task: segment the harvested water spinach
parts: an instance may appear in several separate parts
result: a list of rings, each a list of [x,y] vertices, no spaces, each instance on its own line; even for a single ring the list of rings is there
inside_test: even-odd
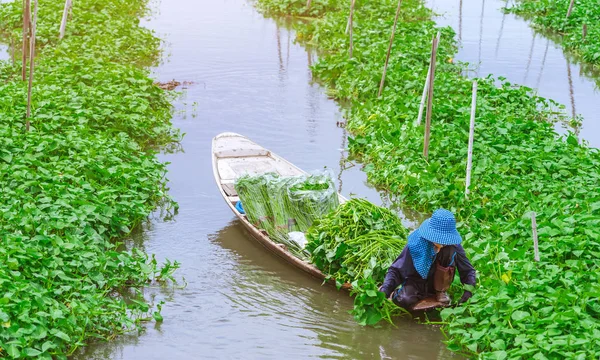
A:
[[[263,175],[244,175],[235,180],[235,188],[243,205],[248,220],[257,227],[266,231],[271,234],[274,233],[273,214],[271,207],[270,193],[267,186],[268,182],[278,179],[275,174],[267,174]]]
[[[382,283],[388,268],[400,253],[406,244],[407,231],[396,214],[387,209],[379,207],[363,199],[352,199],[339,206],[337,210],[317,220],[307,233],[307,248],[311,253],[311,261],[329,277],[335,279],[338,284],[351,283],[353,296],[355,296],[353,314],[356,320],[363,325],[374,325],[382,320],[392,322],[391,316],[405,313],[388,300],[383,293],[377,291],[377,285]]]
[[[236,179],[235,186],[249,221],[258,227],[265,230],[272,240],[286,245],[291,252],[298,257],[304,259],[308,258],[309,254],[304,248],[289,238],[289,232],[305,232],[316,219],[334,210],[339,204],[339,199],[330,174],[326,173],[314,173],[316,174],[285,177],[274,174],[246,175]]]

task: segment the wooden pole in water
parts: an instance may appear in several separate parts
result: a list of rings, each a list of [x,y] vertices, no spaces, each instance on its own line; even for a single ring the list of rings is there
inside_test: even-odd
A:
[[[570,17],[574,4],[574,0],[571,0],[570,3],[566,17],[568,19]]]
[[[30,26],[30,0],[23,0],[23,32],[22,55],[22,80],[25,81],[26,79],[27,53],[28,51],[28,37]]]
[[[59,36],[59,40],[63,38],[65,34],[67,21],[68,19],[68,14],[70,9],[72,5],[72,0],[66,0],[63,12],[63,14],[61,22]]]
[[[430,80],[431,64],[430,62],[429,67],[427,72],[425,84],[423,89],[421,101],[418,114],[417,123],[418,127],[421,123],[425,103],[429,86]],[[437,38],[436,50],[436,52],[439,45],[441,34],[439,31],[437,34],[436,40]]]
[[[392,31],[388,48],[385,62],[381,81],[380,86],[378,93],[378,97],[380,97],[383,90],[390,55],[393,42],[395,35],[397,24],[402,2],[402,0],[399,0]]]
[[[477,80],[473,81],[472,96],[472,102],[470,123],[470,127],[468,149],[468,156],[467,165],[466,182],[465,195],[467,198],[470,193],[471,176],[472,168],[473,146],[474,139],[475,117],[476,110],[477,90]]]
[[[532,230],[533,234],[534,250],[534,258],[536,262],[540,261],[538,244],[537,223],[536,218],[536,214],[534,211],[532,214]]]
[[[349,19],[349,40],[350,38],[349,58],[352,58],[353,54],[353,16],[355,4],[355,0],[351,0],[351,5]]]
[[[32,87],[34,72],[35,45],[36,33],[36,29],[38,6],[38,0],[34,0],[34,12],[32,26],[31,30],[30,53],[29,81],[28,86],[27,110],[26,117],[26,130],[29,131],[30,125],[29,119],[31,114],[31,107]]]
[[[430,74],[430,82],[428,92],[428,98],[426,118],[426,125],[425,130],[424,143],[423,156],[428,160],[430,137],[431,120],[432,110],[432,105],[434,85],[435,76],[436,58],[436,52],[437,46],[436,39],[434,36],[432,43],[431,65]]]

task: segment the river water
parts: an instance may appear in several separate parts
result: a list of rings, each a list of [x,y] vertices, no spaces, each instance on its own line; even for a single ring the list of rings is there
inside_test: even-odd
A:
[[[348,313],[353,303],[348,296],[320,283],[277,259],[253,241],[234,217],[217,190],[212,174],[210,151],[212,137],[223,131],[240,132],[307,170],[321,169],[326,166],[334,172],[342,194],[365,197],[378,204],[386,203],[379,193],[368,186],[359,166],[345,160],[346,133],[335,124],[343,120],[337,106],[311,79],[309,67],[317,56],[293,43],[294,34],[286,29],[286,24],[263,18],[246,0],[171,0],[157,3],[154,15],[144,23],[165,40],[165,61],[153,71],[160,81],[178,80],[190,82],[177,102],[174,124],[185,133],[182,152],[162,155],[161,159],[169,162],[170,194],[180,203],[180,210],[174,221],[164,222],[156,215],[131,242],[160,259],[176,259],[183,265],[176,275],[188,284],[184,289],[148,289],[148,296],[157,300],[165,299],[163,324],[150,324],[144,334],[119,337],[114,342],[91,345],[76,356],[82,359],[199,359],[212,358],[257,359],[344,358],[359,359],[447,359],[453,356],[442,343],[442,335],[437,328],[403,320],[397,322],[397,329],[388,326],[378,329],[359,327]],[[459,1],[437,1],[431,4],[446,15],[441,22],[461,28],[462,48],[458,59],[474,63],[481,61],[480,75],[488,72],[508,77],[512,81],[540,88],[540,93],[577,108],[576,112],[587,116],[582,136],[598,146],[598,125],[592,113],[597,107],[593,82],[579,75],[575,65],[569,65],[558,48],[539,36],[534,43],[532,34],[525,22],[498,12],[500,1],[464,0],[460,21],[458,15]],[[413,226],[414,222],[406,218],[406,225]]]

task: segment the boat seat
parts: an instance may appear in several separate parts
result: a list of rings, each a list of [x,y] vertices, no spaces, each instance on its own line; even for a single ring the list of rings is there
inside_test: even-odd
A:
[[[268,156],[270,154],[268,150],[245,138],[226,138],[228,141],[216,141],[214,148],[214,153],[216,157],[220,159],[227,158],[235,158]]]

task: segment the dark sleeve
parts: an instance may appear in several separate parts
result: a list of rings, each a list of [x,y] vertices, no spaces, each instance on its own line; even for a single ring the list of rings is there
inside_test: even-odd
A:
[[[455,261],[457,269],[459,273],[460,279],[463,284],[467,284],[475,286],[476,282],[476,272],[474,268],[467,257],[462,245],[457,245],[456,250]]]
[[[396,288],[403,283],[403,279],[401,273],[401,268],[404,261],[406,251],[406,247],[398,258],[394,262],[390,267],[385,277],[384,282],[380,289],[388,298]]]

